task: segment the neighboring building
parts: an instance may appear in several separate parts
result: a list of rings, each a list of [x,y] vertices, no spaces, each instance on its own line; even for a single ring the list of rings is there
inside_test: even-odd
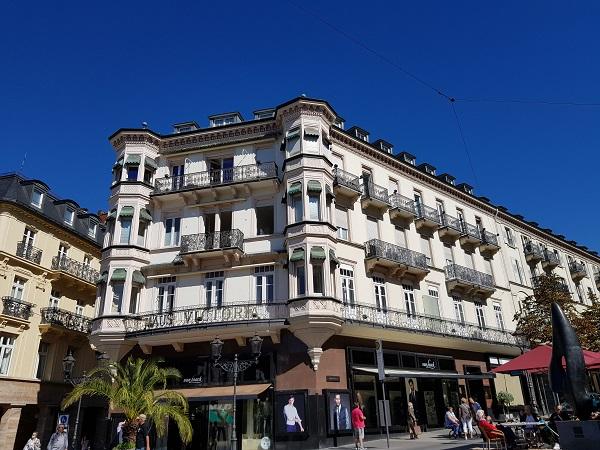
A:
[[[88,336],[93,315],[101,245],[104,233],[98,215],[88,213],[72,200],[58,198],[49,192],[49,187],[43,181],[27,179],[17,174],[0,175],[0,290],[2,301],[0,312],[0,442],[0,449],[22,448],[33,431],[38,431],[44,448],[56,424],[60,402],[71,388],[64,380],[62,359],[71,351],[76,361],[72,375],[80,376],[84,370],[96,366],[95,355],[89,344]],[[89,430],[93,429],[91,409],[87,421]],[[74,412],[70,410],[71,416],[70,424],[74,426]],[[87,413],[84,407],[82,417]]]
[[[523,345],[514,335],[513,317],[523,297],[531,294],[535,277],[546,270],[562,276],[569,291],[598,294],[598,255],[473,194],[473,188],[426,163],[418,164],[411,153],[392,154],[392,144],[382,139],[369,143],[369,132],[356,126],[344,132],[342,120],[327,102],[302,97],[289,101],[248,122],[238,113],[212,116],[208,129],[194,126],[163,135],[147,129],[121,129],[109,138],[116,153],[111,190],[109,224],[102,255],[102,277],[90,341],[117,361],[128,355],[165,357],[166,363],[179,368],[185,377],[179,388],[190,400],[195,448],[207,448],[230,437],[231,379],[209,363],[209,344],[216,336],[225,341],[224,354],[248,353],[247,339],[257,334],[265,339],[258,366],[242,374],[238,422],[240,448],[256,448],[261,438],[284,440],[286,449],[332,445],[325,432],[328,393],[336,391],[359,397],[366,410],[367,431],[379,432],[379,402],[383,395],[377,377],[375,339],[382,339],[392,431],[404,430],[407,399],[414,395],[421,423],[442,427],[445,404],[457,404],[459,396],[471,395],[491,409],[496,390],[510,390],[518,403],[524,403],[519,377],[489,375],[491,368],[521,353]],[[306,430],[289,442],[280,410],[294,391],[296,407]],[[156,448],[177,447],[177,437],[172,434]],[[213,419],[220,416],[221,433]]]

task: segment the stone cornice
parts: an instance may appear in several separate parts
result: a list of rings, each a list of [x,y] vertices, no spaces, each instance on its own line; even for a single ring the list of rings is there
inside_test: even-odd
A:
[[[277,123],[281,126],[283,120],[288,120],[291,118],[296,118],[302,115],[315,116],[323,117],[329,124],[333,123],[336,117],[334,112],[325,102],[300,99],[298,101],[281,107],[277,112]]]
[[[111,136],[110,141],[113,148],[118,151],[123,149],[128,144],[146,144],[158,151],[160,144],[160,137],[150,130],[119,130],[118,132]]]

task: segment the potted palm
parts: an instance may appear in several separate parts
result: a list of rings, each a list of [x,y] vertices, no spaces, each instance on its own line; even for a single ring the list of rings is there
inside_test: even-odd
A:
[[[78,401],[82,396],[94,396],[104,398],[110,403],[111,409],[120,409],[125,416],[125,423],[123,427],[123,443],[119,446],[119,450],[123,449],[134,448],[136,434],[138,426],[136,419],[141,414],[145,414],[150,422],[156,427],[156,432],[159,437],[164,436],[167,430],[168,419],[172,419],[177,426],[182,441],[186,444],[190,442],[192,437],[192,428],[188,416],[188,403],[186,398],[178,392],[167,389],[167,381],[181,379],[181,374],[177,369],[160,367],[160,360],[147,360],[130,357],[124,364],[114,363],[93,369],[86,378],[71,391],[62,402],[63,410]]]
[[[501,391],[497,393],[497,399],[498,403],[502,406],[504,413],[504,419],[502,420],[506,420],[509,419],[509,415],[507,411],[507,409],[511,404],[514,400],[514,396],[510,393],[506,391]]]

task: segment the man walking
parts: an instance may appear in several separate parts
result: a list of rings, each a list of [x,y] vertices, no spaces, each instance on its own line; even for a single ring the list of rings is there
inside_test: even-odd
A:
[[[136,435],[136,441],[135,450],[150,450],[149,426],[146,422],[146,415],[140,414],[137,419],[138,423],[138,427]]]
[[[358,401],[354,401],[354,408],[351,413],[352,424],[355,440],[356,450],[364,450],[364,434],[365,422],[366,418],[363,413],[361,409]]]
[[[470,405],[468,404],[467,399],[463,397],[461,400],[461,403],[459,407],[459,415],[463,428],[464,435],[465,439],[472,436],[473,432],[472,421],[472,417]]]
[[[57,427],[56,433],[53,433],[47,446],[47,450],[68,450],[68,437],[64,424],[60,423]]]
[[[339,431],[350,430],[350,417],[349,412],[347,407],[342,405],[340,393],[335,395],[335,399],[334,418],[333,416],[334,424],[334,429]]]

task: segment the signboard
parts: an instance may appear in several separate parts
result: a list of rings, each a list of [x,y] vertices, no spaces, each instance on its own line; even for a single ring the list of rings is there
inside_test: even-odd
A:
[[[388,427],[391,422],[390,405],[389,400],[382,400],[378,400],[378,410],[379,422],[380,422],[379,426],[384,427]],[[384,407],[385,404],[385,409]]]
[[[57,426],[60,425],[64,425],[65,429],[65,431],[68,427],[69,421],[69,415],[67,414],[59,414],[58,417],[57,422]]]
[[[382,344],[382,340],[378,339],[375,346],[376,350],[376,355],[378,371],[378,375],[379,381],[384,381],[385,379],[385,373],[383,353]]]

